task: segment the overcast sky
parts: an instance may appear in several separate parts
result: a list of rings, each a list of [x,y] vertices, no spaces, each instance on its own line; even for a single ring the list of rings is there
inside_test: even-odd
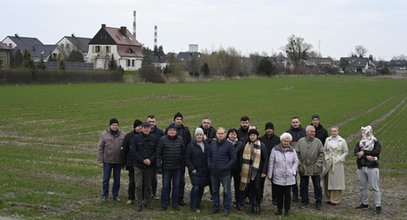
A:
[[[362,45],[377,59],[388,59],[402,54],[407,55],[407,0],[329,0],[325,1],[317,0],[173,0],[2,0],[0,4],[0,41],[10,35],[18,34],[25,37],[36,37],[45,44],[55,44],[64,36],[74,34],[80,37],[93,37],[103,24],[112,27],[127,26],[132,32],[133,10],[137,10],[137,40],[148,47],[153,49],[154,25],[158,25],[158,45],[162,45],[165,52],[173,52],[188,51],[188,44],[199,44],[199,50],[213,51],[221,48],[233,47],[245,55],[256,52],[270,54],[281,52],[289,36],[293,34],[301,37],[323,56],[330,56],[337,59],[343,56],[348,56],[354,49],[356,45]]]

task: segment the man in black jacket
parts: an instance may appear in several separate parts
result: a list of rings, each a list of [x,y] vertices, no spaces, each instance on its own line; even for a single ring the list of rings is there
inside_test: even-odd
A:
[[[248,116],[242,116],[240,119],[240,128],[239,128],[237,133],[238,137],[238,140],[244,143],[247,141],[247,136],[250,124],[250,120]]]
[[[326,139],[327,137],[328,139],[328,131],[324,128],[320,122],[320,116],[316,114],[313,114],[311,118],[311,125],[313,125],[316,130],[316,132],[315,137],[319,139],[322,143],[324,146]]]
[[[164,131],[157,127],[157,120],[155,116],[154,115],[151,115],[147,116],[147,122],[149,122],[151,127],[151,135],[155,136],[157,139],[157,140],[163,136],[164,135]],[[152,180],[152,194],[153,198],[158,199],[160,198],[157,195],[157,176],[155,168],[154,169],[154,174]]]
[[[184,157],[185,149],[183,139],[177,135],[177,129],[175,125],[171,124],[166,130],[168,134],[161,137],[158,142],[157,149],[157,173],[160,174],[162,173],[162,180],[161,203],[161,210],[163,211],[167,210],[167,209],[170,204],[170,193],[172,190],[172,206],[175,210],[179,210],[179,194],[181,174],[181,169],[185,166],[184,161]],[[172,188],[171,187],[171,182],[173,183]]]
[[[184,144],[184,146],[188,146],[188,145],[191,141],[191,134],[188,127],[183,124],[183,117],[182,113],[178,112],[174,115],[173,120],[175,122],[170,125],[175,125],[177,131],[177,135],[182,137]],[[181,176],[181,178],[179,186],[180,186],[179,193],[179,205],[181,206],[185,206],[186,202],[184,201],[185,183],[185,162],[183,167],[182,165]]]
[[[200,127],[203,131],[204,133],[204,137],[207,142],[210,143],[216,135],[216,131],[214,127],[212,125],[211,121],[208,117],[204,117],[202,120]]]
[[[152,185],[151,187],[152,178],[154,174],[154,168],[156,157],[156,149],[157,141],[156,137],[150,134],[151,128],[149,122],[144,122],[142,125],[142,132],[138,134],[133,138],[131,146],[131,155],[133,156],[135,163],[134,170],[136,183],[135,188],[137,199],[138,211],[142,211],[143,207],[150,208],[151,203]]]
[[[258,139],[265,145],[265,146],[267,150],[267,158],[269,158],[272,150],[274,146],[278,145],[280,142],[280,137],[275,134],[274,131],[274,124],[271,122],[267,122],[265,125],[265,131],[266,133]],[[275,188],[277,187],[273,187],[273,183],[272,185],[272,201],[273,205],[276,205],[277,203]],[[264,179],[260,179],[262,180],[261,185],[262,183],[261,189],[264,190],[265,177]],[[262,197],[263,197],[263,192],[261,193]]]
[[[125,137],[123,141],[121,153],[121,157],[123,162],[123,167],[125,167],[128,172],[129,179],[128,190],[128,199],[127,204],[133,204],[135,199],[135,189],[134,168],[134,160],[132,156],[130,151],[131,141],[132,141],[134,136],[139,133],[141,132],[142,125],[142,121],[136,119],[133,124],[133,131],[128,133]]]
[[[294,148],[299,139],[305,136],[305,130],[301,125],[300,119],[298,116],[294,116],[291,120],[291,126],[286,132],[290,133],[290,134],[292,137],[292,141],[291,143]],[[299,201],[298,193],[297,178],[296,179],[296,183],[292,186],[293,198],[292,200],[295,202]]]

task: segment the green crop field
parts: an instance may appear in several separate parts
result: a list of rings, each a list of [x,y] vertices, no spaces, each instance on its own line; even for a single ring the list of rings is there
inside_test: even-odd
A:
[[[238,127],[240,117],[247,114],[262,134],[266,121],[273,121],[277,135],[289,128],[291,116],[300,116],[303,125],[309,124],[311,115],[317,112],[321,117],[321,123],[327,128],[334,125],[340,125],[341,136],[348,138],[350,152],[359,137],[357,133],[361,126],[372,124],[377,138],[382,142],[381,174],[384,212],[383,218],[405,218],[407,209],[406,194],[402,186],[406,184],[407,156],[407,79],[394,79],[386,78],[306,76],[295,77],[262,78],[178,84],[92,84],[0,86],[0,217],[28,219],[133,219],[150,218],[159,219],[222,218],[211,214],[211,200],[205,200],[202,212],[197,214],[189,212],[189,208],[184,207],[181,212],[171,211],[163,213],[159,211],[159,201],[154,202],[155,210],[138,213],[133,206],[126,205],[127,171],[122,171],[121,202],[100,203],[101,181],[101,170],[96,165],[96,146],[100,133],[107,128],[109,119],[115,117],[119,119],[121,128],[126,132],[131,130],[135,118],[145,120],[147,115],[154,114],[157,118],[159,127],[164,128],[171,122],[174,114],[179,111],[183,113],[185,124],[193,131],[204,116],[210,117],[215,127],[221,126],[227,128]],[[349,185],[344,196],[344,203],[335,208],[324,206],[322,211],[299,210],[297,204],[293,204],[293,214],[288,218],[299,219],[355,218],[355,216],[373,218],[373,211],[360,214],[353,210],[359,198],[353,155],[349,155],[347,161]],[[276,208],[265,200],[262,215],[255,218],[271,218]],[[246,212],[233,210],[230,218],[246,219],[251,216]],[[386,210],[386,205],[393,206],[394,211]]]

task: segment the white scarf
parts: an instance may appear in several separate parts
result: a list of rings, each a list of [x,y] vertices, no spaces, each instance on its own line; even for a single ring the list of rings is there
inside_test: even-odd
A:
[[[374,146],[374,142],[378,140],[374,137],[372,127],[369,125],[365,127],[361,127],[362,137],[361,141],[359,142],[359,146],[365,151],[369,151],[373,150]]]

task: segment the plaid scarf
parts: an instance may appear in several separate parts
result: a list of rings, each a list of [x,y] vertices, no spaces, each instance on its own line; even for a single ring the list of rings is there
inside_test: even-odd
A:
[[[260,146],[261,142],[258,140],[254,142],[248,142],[245,146],[242,157],[242,170],[240,174],[241,178],[241,180],[239,188],[242,192],[243,191],[245,190],[250,180],[254,180],[258,172],[259,166],[260,166],[261,152]]]

